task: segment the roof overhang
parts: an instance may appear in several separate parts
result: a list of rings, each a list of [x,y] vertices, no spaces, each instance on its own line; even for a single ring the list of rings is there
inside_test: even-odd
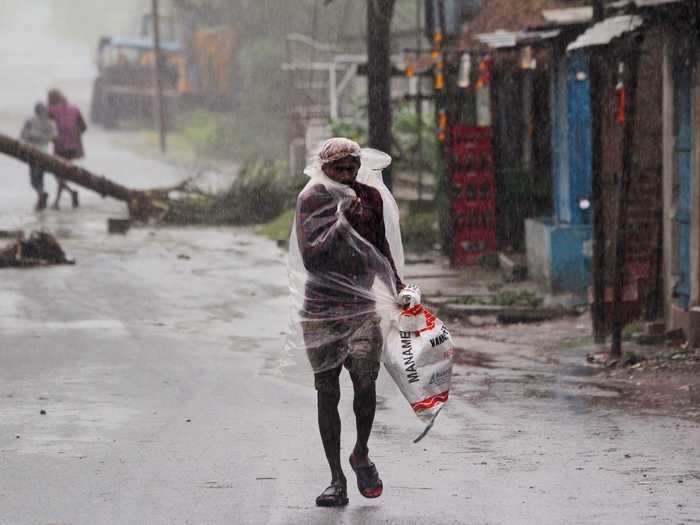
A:
[[[557,28],[552,30],[520,31],[513,32],[502,30],[498,30],[492,33],[485,33],[476,35],[476,39],[483,44],[495,49],[501,49],[512,48],[522,46],[534,45],[543,41],[555,38],[560,35],[561,31]]]
[[[643,25],[644,21],[639,15],[621,15],[608,18],[591,26],[567,47],[567,51],[608,45],[615,39],[637,30]]]
[[[580,7],[578,8],[550,9],[546,9],[542,11],[542,16],[547,24],[559,26],[577,25],[590,23],[593,19],[593,7]]]
[[[640,8],[647,7],[654,7],[678,3],[679,3],[685,0],[633,0],[633,2],[636,6]]]

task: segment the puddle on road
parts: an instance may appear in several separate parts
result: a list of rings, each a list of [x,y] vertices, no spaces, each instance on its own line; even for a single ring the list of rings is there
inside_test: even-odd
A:
[[[622,394],[620,390],[601,388],[597,385],[576,384],[561,385],[555,388],[526,388],[523,392],[523,397],[528,398],[553,399],[562,399],[571,400],[583,398],[620,398]]]
[[[100,337],[106,336],[119,337],[123,337],[129,333],[124,323],[118,320],[89,320],[67,321],[35,321],[15,318],[12,319],[0,321],[0,331],[7,334],[39,333],[68,331],[95,332],[99,333]]]
[[[491,356],[481,352],[468,350],[461,348],[455,348],[454,363],[459,365],[463,365],[472,367],[485,368],[491,369],[496,368],[493,364],[496,360]]]

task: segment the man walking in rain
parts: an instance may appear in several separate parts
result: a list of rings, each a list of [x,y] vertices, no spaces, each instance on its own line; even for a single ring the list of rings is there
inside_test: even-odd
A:
[[[298,322],[307,356],[314,371],[317,394],[319,428],[325,453],[331,472],[331,483],[316,499],[317,506],[340,506],[348,504],[347,483],[341,464],[340,448],[341,424],[338,408],[341,393],[339,379],[343,366],[349,371],[354,391],[353,406],[358,437],[348,462],[356,474],[359,492],[366,498],[376,498],[382,494],[383,486],[378,470],[369,457],[368,443],[375,415],[376,403],[375,383],[378,375],[383,344],[383,326],[399,303],[414,304],[420,301],[417,287],[404,287],[399,272],[403,262],[396,203],[381,180],[381,170],[391,162],[390,156],[373,150],[362,150],[354,141],[334,137],[323,144],[313,164],[305,172],[311,179],[297,200],[295,229],[290,246],[290,269],[291,287],[299,315]],[[392,306],[380,312],[377,306],[378,294],[383,294],[382,304]]]

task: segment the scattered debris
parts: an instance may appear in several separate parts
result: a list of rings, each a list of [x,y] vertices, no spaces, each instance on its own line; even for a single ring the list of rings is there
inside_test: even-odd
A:
[[[459,303],[469,305],[500,306],[519,307],[538,308],[543,305],[544,299],[536,293],[530,290],[502,290],[497,293],[488,295],[465,295],[459,301]]]
[[[31,233],[28,239],[25,239],[23,232],[19,232],[16,237],[15,241],[3,249],[0,249],[0,268],[14,268],[69,264],[75,264],[75,260],[69,260],[55,237],[48,233],[43,231],[36,231]]]
[[[21,231],[15,230],[0,230],[0,239],[16,239],[19,234],[21,234]]]
[[[540,308],[528,309],[524,308],[519,310],[513,309],[497,314],[498,323],[506,324],[539,323],[557,319],[569,315],[564,309],[550,309]]]
[[[619,366],[624,367],[630,367],[635,366],[642,363],[646,358],[634,352],[630,351],[626,351],[623,356],[619,363]]]
[[[131,219],[122,219],[108,218],[108,233],[113,234],[126,234],[129,230],[131,226]]]
[[[499,253],[499,265],[504,277],[507,282],[518,282],[526,280],[528,275],[527,262],[522,254],[513,254]]]
[[[666,340],[670,343],[676,343],[681,344],[686,341],[686,337],[683,329],[679,329],[673,330],[666,332],[665,337],[666,335]]]

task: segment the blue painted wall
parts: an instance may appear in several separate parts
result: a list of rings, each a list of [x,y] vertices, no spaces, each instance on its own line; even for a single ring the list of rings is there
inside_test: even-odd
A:
[[[590,227],[586,225],[573,225],[557,224],[551,219],[527,219],[526,225],[528,269],[532,277],[543,282],[554,292],[574,292],[584,294],[591,280],[590,259],[583,254],[585,244],[591,240],[592,232]]]
[[[674,248],[678,262],[677,271],[677,280],[674,287],[674,292],[678,306],[687,310],[690,304],[690,272],[691,256],[690,252],[691,232],[692,200],[692,147],[693,139],[691,115],[692,111],[691,91],[692,73],[688,64],[681,58],[674,63],[675,93],[674,100],[676,105],[675,110],[677,125],[677,135],[674,152],[675,175],[677,186],[676,211],[674,218],[677,230],[676,244]]]
[[[569,217],[564,212],[567,207],[562,205],[562,196],[568,194],[568,132],[566,74],[567,62],[566,55],[558,56],[554,63],[550,83],[550,92],[551,102],[550,106],[551,118],[553,184],[554,198],[554,213],[556,222],[567,222]]]
[[[584,244],[591,240],[592,234],[589,222],[590,212],[581,212],[578,199],[585,198],[590,199],[592,191],[592,151],[589,64],[588,55],[582,52],[567,54],[563,53],[555,59],[550,86],[552,135],[552,165],[554,180],[554,203],[555,213],[553,219],[533,219],[528,221],[526,227],[526,242],[529,268],[532,274],[546,281],[553,291],[585,292],[591,280],[590,258],[584,254]]]
[[[584,214],[579,205],[579,200],[583,198],[590,199],[592,191],[592,149],[591,108],[589,70],[589,56],[581,50],[568,55],[567,80],[568,93],[567,98],[568,107],[569,179],[569,189],[566,203],[569,213],[569,223],[579,225],[587,222],[588,214]]]
[[[590,198],[592,185],[591,162],[592,156],[590,89],[588,56],[583,51],[557,57],[551,83],[552,139],[555,204],[555,220],[567,224],[587,224],[590,215],[582,212],[579,206],[579,198]]]

